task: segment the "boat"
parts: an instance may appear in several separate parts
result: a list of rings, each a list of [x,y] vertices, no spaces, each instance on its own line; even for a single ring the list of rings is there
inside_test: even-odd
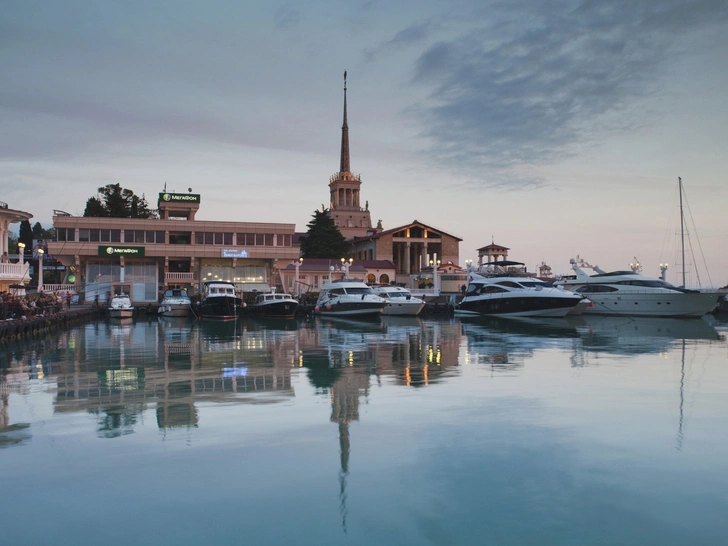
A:
[[[237,294],[235,286],[233,283],[225,281],[208,281],[203,284],[203,290],[198,313],[201,318],[206,319],[231,320],[239,318],[242,313],[244,305],[242,300]]]
[[[162,301],[158,310],[158,314],[161,316],[172,317],[183,317],[191,315],[192,305],[191,300],[186,290],[178,289],[167,289],[163,294]]]
[[[596,266],[592,266],[583,260],[572,258],[570,261],[574,274],[555,281],[553,285],[573,291],[590,300],[593,305],[583,308],[583,314],[636,316],[641,317],[700,317],[712,311],[718,304],[720,295],[715,292],[702,292],[674,286],[662,279],[645,276],[637,269],[607,272]],[[586,274],[586,267],[597,272],[593,275]]]
[[[412,295],[406,288],[388,285],[373,286],[373,293],[386,300],[387,304],[382,311],[382,315],[403,316],[415,316],[421,312],[425,305],[425,301]]]
[[[128,295],[122,293],[120,294],[114,295],[107,310],[108,316],[111,318],[130,318],[133,316],[134,310]]]
[[[560,318],[566,316],[585,297],[555,286],[534,277],[523,276],[524,263],[504,260],[496,263],[484,264],[485,269],[469,272],[469,278],[464,297],[456,306],[454,313],[459,316],[495,316]]]
[[[352,279],[347,275],[340,279],[333,279],[330,271],[328,280],[321,285],[319,294],[315,308],[315,313],[324,316],[380,316],[388,301],[374,294],[372,288],[361,280]]]
[[[290,318],[294,317],[298,307],[298,302],[292,295],[272,292],[273,293],[263,293],[256,295],[254,302],[248,308],[251,314],[258,317],[279,318]]]

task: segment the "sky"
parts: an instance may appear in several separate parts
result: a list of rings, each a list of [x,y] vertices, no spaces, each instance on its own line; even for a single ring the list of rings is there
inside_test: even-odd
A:
[[[659,263],[669,262],[668,281],[680,283],[678,177],[682,177],[687,198],[688,285],[728,285],[728,183],[728,106],[728,3],[724,0],[448,0],[263,2],[255,0],[57,1],[0,0],[0,199],[50,228],[54,209],[80,215],[99,187],[118,183],[155,204],[161,190],[202,194],[198,219],[292,223],[303,232],[315,209],[329,202],[328,178],[339,169],[344,70],[348,73],[348,120],[352,171],[362,176],[361,199],[387,230],[416,220],[460,238],[460,261],[477,260],[477,249],[492,242],[511,248],[509,256],[535,270],[543,260],[557,273],[569,273],[569,258],[580,257],[605,269],[626,269],[636,258],[648,275],[659,276]]]

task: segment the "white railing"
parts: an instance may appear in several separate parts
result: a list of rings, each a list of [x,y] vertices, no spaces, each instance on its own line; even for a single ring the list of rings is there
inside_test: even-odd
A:
[[[0,279],[20,282],[23,279],[29,280],[29,264],[27,263],[19,264],[21,263],[0,263]]]
[[[75,294],[76,288],[74,284],[45,284],[45,282],[42,286],[42,291],[46,293],[66,292],[70,292]]]
[[[165,283],[168,284],[173,281],[178,282],[184,282],[191,283],[194,278],[194,273],[182,272],[170,272],[165,274]]]

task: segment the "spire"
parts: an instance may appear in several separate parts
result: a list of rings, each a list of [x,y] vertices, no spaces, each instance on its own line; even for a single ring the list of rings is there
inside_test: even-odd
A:
[[[340,168],[340,172],[350,172],[349,142],[348,135],[347,110],[346,93],[347,90],[346,83],[347,72],[345,70],[344,75],[344,106],[343,117],[342,134],[341,149]]]

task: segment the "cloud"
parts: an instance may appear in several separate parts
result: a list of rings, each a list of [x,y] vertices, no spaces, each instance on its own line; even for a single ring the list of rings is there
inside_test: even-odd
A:
[[[301,21],[301,14],[299,10],[289,6],[284,6],[275,11],[275,27],[278,29],[289,29],[297,27]]]
[[[407,27],[396,33],[394,37],[380,44],[373,48],[367,49],[364,54],[366,62],[372,62],[377,60],[384,56],[391,54],[406,48],[426,41],[437,27],[430,21],[425,21]]]
[[[569,156],[574,146],[590,142],[596,124],[609,122],[613,131],[649,122],[629,110],[642,99],[662,93],[660,78],[667,63],[695,47],[694,32],[714,29],[728,17],[728,5],[718,0],[653,2],[649,0],[579,0],[544,4],[529,2],[494,2],[475,24],[450,38],[430,43],[415,62],[412,84],[432,88],[427,98],[407,110],[407,114],[418,118],[424,128],[422,133],[433,143],[430,152],[445,166],[480,166],[506,174],[518,166],[544,164]],[[524,178],[517,185],[530,182]]]

